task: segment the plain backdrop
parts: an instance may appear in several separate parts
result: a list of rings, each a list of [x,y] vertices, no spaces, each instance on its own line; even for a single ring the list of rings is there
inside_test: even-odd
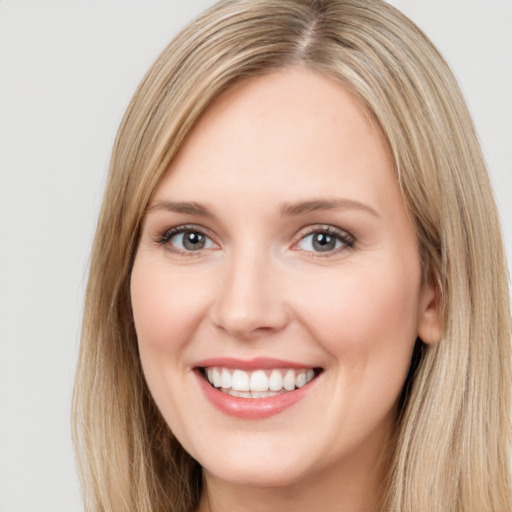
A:
[[[72,512],[82,510],[70,436],[70,399],[78,345],[84,286],[86,281],[88,258],[114,136],[126,106],[144,72],[177,30],[212,2],[207,0],[0,0],[0,457],[0,512]],[[512,35],[512,0],[396,0],[391,2],[410,16],[437,44],[457,74],[468,101],[485,151],[500,208],[509,255],[512,255]]]

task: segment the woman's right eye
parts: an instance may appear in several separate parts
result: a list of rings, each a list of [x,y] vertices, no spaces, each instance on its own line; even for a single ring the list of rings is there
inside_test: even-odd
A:
[[[201,231],[192,228],[182,227],[167,230],[158,240],[161,245],[165,245],[168,249],[174,252],[182,253],[198,251],[205,249],[211,249],[216,247],[216,245],[211,238]]]

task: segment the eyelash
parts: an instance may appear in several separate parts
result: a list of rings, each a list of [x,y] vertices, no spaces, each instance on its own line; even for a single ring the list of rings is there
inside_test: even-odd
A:
[[[166,230],[158,236],[156,240],[158,244],[167,247],[165,248],[171,252],[184,256],[195,256],[202,250],[184,250],[174,247],[169,243],[174,236],[186,233],[196,233],[201,235],[213,242],[213,239],[204,228],[196,225],[181,225],[176,227]]]
[[[298,240],[292,245],[295,247],[309,236],[320,234],[331,236],[337,241],[341,242],[342,246],[322,253],[322,251],[312,251],[297,249],[293,250],[311,253],[316,257],[326,257],[354,247],[356,240],[351,234],[344,230],[327,225],[317,225],[304,228],[298,236]],[[177,248],[169,243],[174,236],[188,232],[195,233],[203,236],[215,244],[213,237],[209,235],[206,229],[196,225],[181,225],[164,231],[156,237],[156,242],[171,252],[184,256],[196,256],[200,253],[202,249],[192,250],[184,250]]]
[[[332,256],[348,249],[353,249],[356,241],[354,236],[344,230],[328,225],[317,225],[305,228],[299,235],[298,240],[294,244],[295,247],[309,236],[320,235],[327,235],[332,237],[337,241],[341,242],[342,246],[334,249],[323,252],[319,251],[302,251],[309,254],[312,257],[324,257]],[[298,251],[302,249],[294,249]]]

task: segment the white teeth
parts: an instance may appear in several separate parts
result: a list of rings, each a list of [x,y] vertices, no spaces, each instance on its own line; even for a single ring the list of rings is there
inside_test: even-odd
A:
[[[251,398],[251,393],[248,391],[239,391],[231,389],[224,391],[233,396],[245,398]]]
[[[225,368],[222,369],[221,378],[221,387],[224,388],[231,388],[232,384],[232,382],[231,373]]]
[[[291,391],[296,388],[295,387],[295,372],[292,370],[288,370],[283,380],[283,386],[287,391]]]
[[[306,377],[306,373],[304,372],[300,372],[296,377],[296,386],[299,388],[303,387],[307,382]]]
[[[218,368],[213,368],[213,373],[212,377],[213,377],[212,381],[209,381],[217,388],[221,386],[221,374]]]
[[[272,391],[279,391],[282,389],[283,385],[283,379],[282,375],[280,371],[276,369],[274,369],[271,373],[269,379],[269,390]]]
[[[268,378],[263,370],[258,370],[253,372],[250,379],[250,390],[258,392],[261,391],[268,391],[269,387],[269,382]]]
[[[247,391],[240,391],[232,389],[221,389],[221,391],[232,396],[246,398],[264,398],[277,395],[278,393],[270,391],[265,392]]]
[[[273,369],[272,371],[258,370],[252,372],[248,372],[238,369],[234,370],[226,368],[210,367],[206,369],[205,375],[210,384],[217,388],[221,388],[222,392],[235,396],[247,398],[262,398],[290,391],[303,387],[315,377],[315,373],[313,369],[295,370]]]
[[[240,370],[235,370],[233,373],[231,385],[232,389],[240,391],[250,391],[250,382],[248,374],[244,371]]]

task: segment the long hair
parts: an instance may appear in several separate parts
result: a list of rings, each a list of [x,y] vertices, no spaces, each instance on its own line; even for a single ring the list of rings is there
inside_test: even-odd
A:
[[[402,396],[389,454],[391,470],[386,481],[386,512],[504,512],[512,509],[508,455],[510,428],[510,346],[511,328],[506,265],[496,209],[484,161],[467,107],[449,67],[425,35],[405,16],[381,0],[224,0],[212,7],[177,35],[152,66],[136,92],[123,119],[114,145],[108,181],[93,247],[74,397],[74,433],[87,512],[192,511],[197,505],[201,489],[201,469],[176,441],[154,404],[142,375],[130,302],[129,281],[143,215],[149,199],[190,130],[211,102],[235,81],[290,66],[301,66],[329,76],[348,89],[380,126],[393,155],[396,175],[417,234],[423,268],[423,279],[436,285],[444,334],[437,345],[420,346]]]

